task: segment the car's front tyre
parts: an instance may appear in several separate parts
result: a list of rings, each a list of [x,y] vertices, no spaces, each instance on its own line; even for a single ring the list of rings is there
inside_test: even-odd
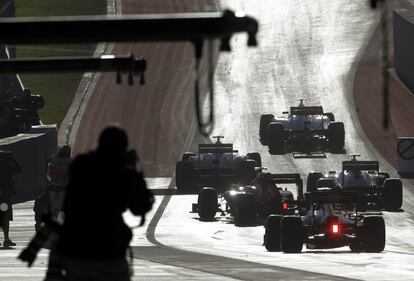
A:
[[[212,221],[214,218],[217,212],[218,206],[218,197],[217,192],[214,188],[208,187],[203,187],[205,188],[201,189],[198,195],[197,206],[197,211],[201,220],[206,221]]]

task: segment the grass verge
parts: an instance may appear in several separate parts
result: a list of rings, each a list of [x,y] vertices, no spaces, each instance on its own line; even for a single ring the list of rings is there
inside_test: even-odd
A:
[[[57,123],[59,126],[66,114],[83,74],[84,73],[56,73],[54,74],[25,74],[20,76],[24,85],[32,90],[32,93],[42,95],[45,99],[46,103],[45,108],[39,112],[42,121],[46,124],[50,124]],[[106,14],[106,0],[70,0],[57,1],[55,0],[15,0],[16,8],[16,17],[39,16],[58,16],[81,15],[91,15]],[[19,46],[15,49],[17,58],[56,56],[89,56],[93,54],[96,45],[86,44],[80,44],[76,45],[51,45]]]

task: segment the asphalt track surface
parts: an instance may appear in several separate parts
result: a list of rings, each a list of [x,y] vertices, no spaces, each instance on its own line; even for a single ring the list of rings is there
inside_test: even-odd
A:
[[[360,153],[363,159],[379,159],[381,168],[395,175],[395,171],[376,151],[366,138],[359,125],[352,95],[355,69],[378,23],[380,12],[371,10],[365,1],[297,1],[269,0],[253,1],[221,1],[221,6],[244,11],[260,20],[259,48],[247,49],[243,35],[232,40],[233,52],[221,55],[217,66],[216,79],[216,127],[213,135],[224,135],[242,154],[255,151],[261,152],[264,165],[272,172],[300,172],[303,177],[311,170],[340,170],[341,161],[349,157],[345,154],[326,154],[326,158],[294,159],[292,155],[271,155],[258,141],[258,126],[261,113],[279,113],[296,104],[298,98],[307,97],[309,104],[322,105],[326,111],[333,111],[337,120],[344,122],[346,133],[346,153]],[[159,195],[154,209],[148,216],[148,228],[135,228],[133,244],[135,258],[136,280],[333,280],[352,279],[375,280],[414,280],[413,210],[411,186],[405,185],[403,212],[384,214],[387,227],[387,245],[385,251],[379,254],[351,253],[348,248],[319,251],[305,250],[300,254],[268,253],[261,245],[264,232],[263,226],[235,227],[230,217],[219,217],[213,222],[200,222],[195,214],[189,212],[196,196]],[[194,133],[192,104],[192,46],[171,43],[164,46],[154,45],[114,45],[114,54],[137,49],[141,53],[147,52],[149,61],[156,60],[159,64],[153,63],[147,76],[148,84],[141,88],[137,85],[132,88],[126,85],[115,85],[115,76],[102,75],[91,96],[79,127],[75,143],[75,152],[81,152],[94,147],[97,133],[108,121],[118,121],[128,129],[132,145],[138,149],[144,162],[144,167],[152,177],[171,176],[180,153],[196,145],[200,138],[186,137]],[[122,1],[123,13],[139,10],[158,11],[159,5],[143,5],[149,1]],[[157,194],[165,193],[174,186],[174,180],[160,178],[151,180],[150,185]],[[173,10],[185,1],[172,1],[161,7]],[[127,219],[132,226],[136,220],[126,213]],[[37,274],[44,271],[44,264],[38,268]],[[191,5],[180,8],[192,9]]]
[[[191,43],[145,43],[143,44],[117,44],[111,48],[113,54],[126,54],[131,53],[144,56],[148,62],[148,68],[146,72],[146,85],[140,86],[136,77],[135,86],[128,86],[126,74],[121,85],[117,84],[113,73],[99,75],[99,79],[94,82],[93,92],[90,96],[83,111],[75,136],[73,145],[75,154],[89,150],[95,147],[97,138],[102,128],[111,123],[116,122],[122,124],[131,136],[130,141],[132,147],[137,148],[147,176],[152,177],[171,176],[176,159],[180,156],[194,116],[194,97],[193,93],[194,83],[194,49]],[[172,1],[119,1],[118,9],[121,9],[123,14],[138,13],[156,13],[204,11],[215,9],[214,1],[197,1],[201,4],[194,4],[194,1]],[[201,64],[201,71],[205,72],[206,66],[204,59]]]
[[[242,153],[257,151],[261,153],[264,164],[273,172],[300,172],[304,177],[311,170],[340,170],[341,161],[349,157],[345,154],[327,154],[325,159],[294,159],[291,154],[283,155],[271,155],[258,141],[258,124],[261,113],[279,113],[296,104],[298,98],[306,97],[309,104],[321,105],[328,111],[334,112],[336,119],[344,122],[346,131],[346,153],[360,153],[363,159],[380,159],[382,169],[395,173],[369,143],[360,127],[354,107],[352,91],[355,69],[379,19],[380,11],[371,11],[365,1],[316,1],[312,2],[294,1],[222,1],[221,6],[244,11],[260,20],[259,49],[249,49],[245,46],[246,38],[238,35],[232,42],[233,51],[228,54],[221,54],[216,73],[216,126],[213,135],[223,135]],[[262,226],[250,227],[234,227],[230,218],[224,217],[210,223],[199,222],[196,215],[190,213],[191,203],[196,201],[196,196],[168,196],[157,198],[159,203],[143,239],[143,232],[134,241],[136,259],[174,266],[177,271],[188,269],[240,280],[265,280],[269,278],[290,279],[322,279],[329,280],[345,278],[375,280],[413,280],[413,265],[410,261],[414,252],[413,244],[411,202],[412,194],[406,185],[403,212],[385,214],[387,226],[387,246],[385,252],[378,254],[351,254],[347,248],[314,252],[306,250],[301,254],[268,253],[261,245],[264,231]],[[108,101],[108,94],[102,101],[98,99],[90,104],[95,108],[84,130],[90,138],[98,119],[105,122],[119,115],[125,117],[119,121],[134,120],[138,114],[142,122],[125,123],[128,129],[132,127],[141,128],[132,136],[134,146],[137,142],[146,144],[136,146],[145,160],[151,154],[151,163],[144,162],[144,168],[150,164],[150,175],[171,175],[171,149],[175,155],[189,147],[194,147],[198,140],[185,143],[185,137],[188,129],[192,133],[190,122],[177,123],[177,120],[191,120],[190,113],[181,119],[172,119],[173,113],[191,112],[192,102],[191,92],[192,82],[190,52],[180,56],[178,51],[174,56],[179,56],[184,64],[173,73],[189,76],[174,77],[169,89],[183,80],[187,81],[189,92],[178,101],[157,106],[159,100],[154,97],[145,103],[146,107],[157,114],[149,120],[143,112],[144,106],[133,104],[138,98],[125,91],[129,86],[121,86],[117,93],[125,96],[117,96]],[[150,131],[164,132],[166,128],[157,126],[157,118],[168,121],[167,126],[177,128],[170,137],[160,138]],[[169,81],[161,72],[168,67],[166,62],[156,66],[156,84]],[[174,43],[167,47],[168,56],[160,46],[158,60],[171,59],[171,50],[176,50]],[[97,88],[109,90],[110,80],[106,79],[103,85],[97,84]],[[130,11],[127,2],[122,3],[122,12]],[[103,111],[109,112],[106,118],[98,118]],[[120,99],[129,106],[117,107]],[[162,95],[162,103],[170,94]],[[77,140],[85,148],[84,142]]]

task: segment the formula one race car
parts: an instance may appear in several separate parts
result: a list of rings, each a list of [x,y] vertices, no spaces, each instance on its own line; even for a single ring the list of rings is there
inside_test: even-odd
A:
[[[272,215],[268,217],[265,226],[264,245],[268,251],[282,251],[286,253],[300,253],[304,243],[308,249],[328,249],[349,246],[352,252],[380,252],[384,250],[385,244],[385,224],[381,212],[365,212],[363,213],[358,211],[357,196],[356,192],[350,192],[339,189],[334,190],[327,188],[322,188],[315,191],[304,194],[308,203],[308,210],[306,216],[294,215]]]
[[[252,185],[238,187],[230,189],[223,194],[218,194],[216,190],[212,188],[206,187],[199,192],[197,204],[193,204],[193,212],[198,212],[201,220],[208,221],[213,220],[217,212],[220,211],[222,215],[229,214],[233,216],[236,225],[250,225],[256,222],[257,217],[265,219],[269,214],[293,214],[299,207],[303,201],[303,182],[299,174],[275,174],[259,172],[256,178],[253,180]],[[292,192],[286,188],[282,189],[279,184],[295,184],[297,188],[296,192],[297,196],[296,201]]]
[[[218,140],[213,144],[199,144],[199,149],[198,156],[190,152],[184,153],[181,160],[176,163],[176,182],[177,190],[182,193],[198,192],[200,186],[213,186],[221,190],[231,184],[249,184],[255,177],[257,173],[256,167],[261,167],[261,157],[259,153],[249,153],[244,156],[237,155],[237,150],[233,150],[233,144],[223,143],[219,140],[224,136],[214,136]]]
[[[321,184],[330,187],[340,187],[347,191],[355,191],[359,196],[359,200],[363,202],[363,206],[367,209],[388,210],[400,210],[403,200],[403,191],[401,179],[391,178],[388,173],[379,171],[379,165],[378,161],[357,161],[358,154],[354,154],[351,161],[342,161],[342,171],[337,174],[334,170],[324,175],[320,172],[310,172],[307,179],[307,191],[314,191]]]
[[[343,149],[345,137],[344,124],[341,122],[335,122],[334,113],[324,113],[322,106],[304,106],[304,99],[300,99],[300,104],[296,107],[291,107],[290,112],[282,112],[288,116],[274,117],[274,114],[265,114],[261,115],[259,132],[260,142],[264,145],[268,145],[270,152],[280,153],[284,153],[288,147],[305,151],[311,150],[315,147],[329,148],[334,151],[339,151]]]

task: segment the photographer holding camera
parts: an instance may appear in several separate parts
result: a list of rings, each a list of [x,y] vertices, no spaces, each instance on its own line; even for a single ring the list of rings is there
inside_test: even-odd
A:
[[[8,247],[17,246],[9,237],[9,228],[10,224],[9,222],[13,220],[12,201],[12,197],[15,191],[14,188],[13,175],[20,173],[23,169],[15,159],[13,153],[10,151],[0,151],[0,170],[2,173],[0,176],[0,226],[3,230],[4,238],[3,247],[7,248]]]
[[[103,130],[99,138],[98,148],[91,152],[77,156],[73,161],[69,171],[69,177],[63,209],[65,218],[58,242],[57,252],[62,262],[62,266],[66,273],[67,281],[78,280],[107,280],[130,281],[130,275],[126,254],[132,236],[132,232],[123,220],[122,214],[127,208],[135,215],[144,217],[151,208],[154,200],[152,193],[147,189],[142,172],[136,170],[134,161],[138,159],[136,153],[128,150],[128,140],[126,132],[117,126],[110,126]]]

